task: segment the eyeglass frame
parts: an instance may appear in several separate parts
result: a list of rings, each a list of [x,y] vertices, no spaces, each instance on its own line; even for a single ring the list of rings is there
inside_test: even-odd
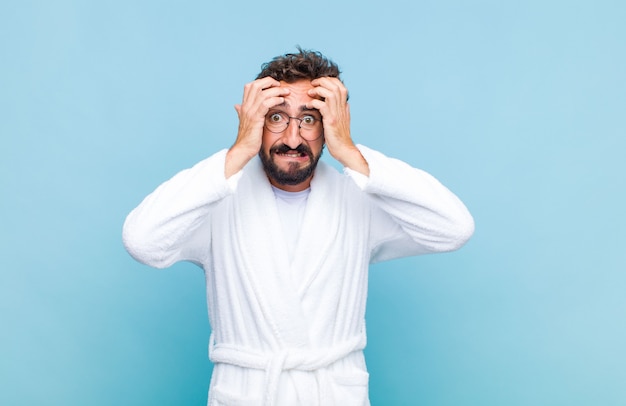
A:
[[[302,125],[304,118],[295,117],[287,115],[285,112],[279,111],[272,111],[267,114],[264,120],[264,127],[270,132],[276,134],[282,133],[288,129],[292,119],[299,120],[298,129],[299,136],[308,141],[314,141],[320,138],[323,134],[323,125],[319,135],[312,139],[305,138],[302,134]],[[287,119],[284,129],[280,131],[274,131],[267,127],[267,121],[273,114],[278,114],[283,117]],[[322,118],[318,118],[311,114],[304,114],[302,116],[304,117],[309,116],[315,120],[314,126],[318,122],[323,123]],[[314,132],[314,129],[309,130]]]

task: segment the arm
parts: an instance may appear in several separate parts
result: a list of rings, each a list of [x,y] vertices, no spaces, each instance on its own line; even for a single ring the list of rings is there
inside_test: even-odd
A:
[[[214,205],[233,192],[238,176],[233,177],[230,181],[226,180],[224,173],[226,150],[223,150],[197,164],[191,168],[182,171],[161,185],[149,195],[127,216],[123,228],[123,242],[130,255],[140,262],[158,268],[165,268],[176,262],[185,260],[201,263],[210,243],[209,227],[211,210]]]
[[[167,267],[178,261],[186,260],[198,263],[202,263],[210,243],[210,227],[211,208],[226,196],[233,192],[242,169],[260,150],[265,116],[270,107],[284,102],[284,97],[290,90],[280,87],[280,82],[268,77],[245,84],[242,104],[235,106],[239,119],[239,127],[236,141],[228,151],[224,150],[188,169],[181,172],[160,186],[129,214],[123,228],[123,242],[129,253],[140,262],[159,268]]]
[[[307,107],[318,109],[323,116],[324,136],[326,145],[330,154],[345,167],[369,177],[369,168],[368,163],[352,140],[350,128],[350,110],[348,102],[348,90],[338,78],[330,77],[321,77],[310,82],[315,87],[307,93],[314,98]]]
[[[465,244],[474,233],[474,220],[461,200],[433,177],[424,171],[414,168],[399,160],[387,157],[380,153],[363,146],[358,147],[367,161],[371,172],[369,178],[354,174],[347,170],[363,191],[367,193],[373,202],[371,246],[372,252],[372,262],[376,262],[401,257],[421,254],[456,250]]]
[[[431,252],[449,251],[460,248],[473,234],[474,224],[472,217],[461,201],[433,177],[400,161],[386,157],[382,154],[362,146],[357,147],[351,138],[350,129],[350,114],[347,89],[338,78],[324,77],[311,81],[314,88],[309,91],[309,95],[314,98],[307,107],[318,109],[323,117],[325,142],[331,155],[341,163],[352,176],[364,192],[368,193],[374,203],[371,243],[372,253],[372,262],[388,259]]]
[[[239,125],[237,139],[227,153],[224,171],[227,178],[240,171],[260,150],[262,142],[263,129],[265,116],[271,108],[285,101],[284,97],[291,92],[287,89],[280,86],[280,82],[270,77],[265,77],[244,85],[243,103],[235,106],[239,119]]]

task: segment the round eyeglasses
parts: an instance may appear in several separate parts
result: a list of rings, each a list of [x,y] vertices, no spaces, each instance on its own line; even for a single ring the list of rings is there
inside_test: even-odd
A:
[[[321,128],[321,120],[312,115],[304,115],[300,117],[292,117],[280,112],[273,112],[275,113],[268,114],[265,119],[265,126],[268,131],[275,133],[282,133],[287,129],[292,118],[299,121],[299,132],[301,137],[308,141],[312,141],[317,139],[323,135]]]

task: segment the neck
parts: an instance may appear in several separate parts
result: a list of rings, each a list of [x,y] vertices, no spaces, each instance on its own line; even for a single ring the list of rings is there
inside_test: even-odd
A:
[[[269,180],[272,185],[277,188],[289,192],[299,192],[304,190],[310,187],[312,176],[300,183],[294,185],[282,184],[277,182],[273,179],[268,177]]]

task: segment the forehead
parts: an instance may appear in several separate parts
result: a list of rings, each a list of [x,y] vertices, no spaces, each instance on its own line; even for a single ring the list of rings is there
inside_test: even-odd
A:
[[[289,88],[292,92],[302,92],[306,93],[306,92],[314,87],[311,84],[311,82],[312,81],[303,79],[294,82],[288,83],[284,81],[281,81],[280,84],[281,87]]]
[[[306,104],[314,99],[306,93],[311,89],[315,87],[311,85],[310,80],[300,80],[300,81],[289,83],[281,81],[279,86],[290,89],[289,95],[285,96],[285,101],[281,104],[276,106],[271,110],[281,110],[291,115],[296,115],[304,111],[311,111],[316,109],[306,108]]]
[[[290,95],[285,96],[285,100],[288,105],[294,106],[298,106],[308,103],[312,98],[306,93],[311,89],[313,89],[310,80],[301,80],[292,83],[280,82],[280,86],[286,88],[290,90]]]

